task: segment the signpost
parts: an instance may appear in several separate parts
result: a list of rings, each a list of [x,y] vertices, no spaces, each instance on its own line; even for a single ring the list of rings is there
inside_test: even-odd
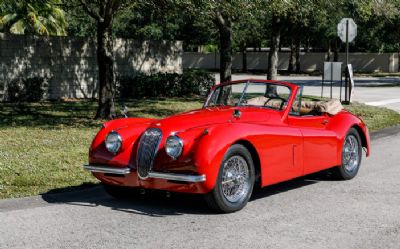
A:
[[[346,64],[345,73],[346,78],[345,83],[345,102],[349,103],[350,101],[350,91],[348,91],[349,85],[348,64],[349,66],[349,42],[352,42],[357,35],[357,26],[353,19],[351,18],[343,18],[339,23],[337,26],[337,33],[341,40],[346,43],[346,55],[345,66]]]

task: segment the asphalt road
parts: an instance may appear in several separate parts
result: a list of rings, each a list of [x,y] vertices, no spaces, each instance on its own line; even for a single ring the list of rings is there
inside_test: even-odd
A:
[[[158,194],[145,195],[122,201],[117,201],[106,195],[100,186],[68,193],[50,194],[28,198],[4,200],[0,201],[0,248],[241,248],[400,248],[400,191],[399,187],[400,165],[400,134],[397,129],[392,129],[375,137],[372,144],[373,151],[371,157],[363,160],[359,175],[351,181],[335,181],[324,174],[318,174],[268,187],[256,192],[246,208],[237,213],[220,215],[212,213],[199,196],[173,195],[168,198]]]

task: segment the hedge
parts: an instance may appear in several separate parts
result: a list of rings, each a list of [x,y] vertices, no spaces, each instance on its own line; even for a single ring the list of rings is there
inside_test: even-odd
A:
[[[122,77],[117,79],[119,97],[123,99],[135,98],[172,97],[184,97],[194,95],[206,95],[209,90],[215,83],[215,79],[213,74],[202,70],[188,70],[183,72],[183,74],[171,73],[159,73],[150,75],[140,74],[130,77]]]

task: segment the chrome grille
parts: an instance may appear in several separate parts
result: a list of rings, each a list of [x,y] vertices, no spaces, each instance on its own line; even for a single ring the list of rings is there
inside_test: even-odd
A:
[[[137,168],[138,176],[143,179],[147,178],[150,171],[151,171],[154,161],[156,155],[162,138],[162,133],[160,129],[154,128],[150,128],[143,133],[139,142],[138,150],[137,155]]]

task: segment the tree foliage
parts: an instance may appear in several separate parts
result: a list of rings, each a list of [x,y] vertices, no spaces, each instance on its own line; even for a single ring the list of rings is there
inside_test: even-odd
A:
[[[64,11],[59,7],[60,1],[58,0],[4,0],[0,2],[0,31],[18,34],[54,35],[61,36],[66,35],[67,24],[65,20]]]

